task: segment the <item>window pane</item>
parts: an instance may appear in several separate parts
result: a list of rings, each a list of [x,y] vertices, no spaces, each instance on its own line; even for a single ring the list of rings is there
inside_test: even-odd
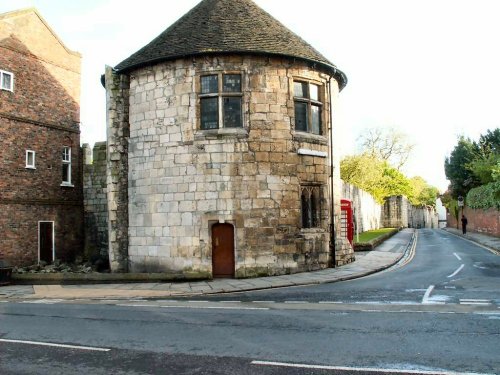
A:
[[[2,88],[9,90],[11,89],[12,76],[9,74],[7,74],[3,73],[2,76],[3,80],[2,81]]]
[[[70,182],[70,177],[69,173],[70,169],[70,165],[68,164],[63,164],[62,167],[62,181],[65,182]]]
[[[306,196],[304,192],[301,195],[301,205],[302,223],[302,227],[305,228],[310,228],[309,215],[309,200]]]
[[[218,76],[216,75],[210,75],[208,76],[202,76],[201,79],[201,93],[203,94],[214,93],[218,93]]]
[[[26,164],[29,166],[34,166],[34,153],[32,152],[27,152],[27,160]]]
[[[312,133],[315,134],[321,134],[321,108],[318,106],[312,105],[311,108],[312,129]]]
[[[295,129],[301,131],[307,131],[308,127],[307,105],[307,103],[297,102],[296,100],[295,105]]]
[[[201,105],[201,129],[218,129],[218,98],[216,97],[214,98],[202,98],[200,103]]]
[[[63,147],[62,156],[62,160],[68,162],[71,160],[70,157],[70,148],[68,147]]]
[[[223,75],[223,92],[241,92],[241,75],[237,74],[225,74],[227,75]]]
[[[308,84],[303,82],[294,82],[294,96],[296,97],[307,98],[309,97],[308,92]]]
[[[242,106],[240,97],[224,97],[223,100],[223,109],[224,117],[223,126],[226,128],[242,127]]]
[[[312,84],[310,86],[310,99],[314,100],[319,101],[319,86]]]

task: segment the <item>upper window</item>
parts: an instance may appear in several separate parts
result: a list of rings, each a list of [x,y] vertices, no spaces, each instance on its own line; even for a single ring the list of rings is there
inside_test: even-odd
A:
[[[71,173],[71,149],[72,148],[64,146],[62,150],[62,185],[68,186],[72,186]]]
[[[224,74],[221,73],[217,74],[201,76],[200,110],[201,118],[200,125],[201,129],[238,128],[243,126],[242,115],[242,89],[241,74]]]
[[[0,88],[3,90],[13,91],[14,83],[14,74],[6,71],[0,70]]]
[[[294,94],[295,116],[295,130],[320,135],[322,134],[322,128],[321,113],[323,104],[320,99],[320,86],[308,82],[294,81]]]
[[[26,150],[26,168],[31,169],[35,169],[35,151],[30,150]]]

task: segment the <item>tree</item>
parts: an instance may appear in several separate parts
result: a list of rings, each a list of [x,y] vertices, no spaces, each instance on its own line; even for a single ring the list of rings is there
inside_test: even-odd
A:
[[[450,182],[450,190],[452,197],[456,199],[459,196],[465,196],[470,189],[480,185],[480,181],[471,170],[470,167],[471,163],[475,160],[479,152],[478,146],[469,139],[462,136],[460,136],[457,144],[449,157],[446,157],[444,165],[446,177]]]
[[[403,133],[393,128],[373,128],[365,131],[358,139],[361,145],[362,152],[367,154],[374,158],[380,159],[389,163],[398,170],[407,162],[411,153],[415,146],[414,144],[410,143],[407,136]]]
[[[429,185],[421,176],[417,176],[410,179],[410,183],[412,188],[412,194],[408,197],[413,206],[435,206],[436,200],[439,195],[439,191],[436,187]]]
[[[496,181],[500,178],[500,127],[492,131],[488,130],[486,134],[481,135],[478,142],[474,142],[474,146],[477,150],[477,153],[473,161],[468,164],[468,168],[479,180],[483,184],[487,184]]]
[[[393,195],[402,195],[409,196],[412,190],[410,182],[403,174],[383,160],[373,157],[366,153],[359,155],[349,156],[343,159],[340,164],[342,180],[370,193],[378,203],[383,203],[384,199]]]

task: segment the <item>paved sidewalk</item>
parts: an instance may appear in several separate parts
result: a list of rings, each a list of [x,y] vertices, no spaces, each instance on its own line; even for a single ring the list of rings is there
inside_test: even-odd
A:
[[[471,232],[467,232],[464,236],[461,230],[455,228],[447,227],[442,229],[456,235],[462,237],[479,244],[487,247],[500,256],[500,238],[487,235],[481,233]]]
[[[221,279],[193,282],[155,283],[102,284],[84,285],[13,285],[0,288],[0,301],[7,298],[16,299],[104,299],[109,298],[120,299],[143,298],[158,298],[176,296],[188,296],[248,291],[291,286],[319,284],[353,279],[365,276],[389,268],[413,251],[415,241],[412,241],[415,233],[413,229],[404,229],[388,239],[371,251],[363,252],[356,252],[356,261],[345,266],[317,271],[300,273],[289,275],[243,279]]]

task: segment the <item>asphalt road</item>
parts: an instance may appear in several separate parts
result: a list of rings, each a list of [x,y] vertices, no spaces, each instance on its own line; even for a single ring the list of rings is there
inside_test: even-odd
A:
[[[499,290],[500,258],[475,245],[441,231],[419,230],[415,257],[409,263],[389,271],[354,281],[299,288],[290,288],[221,296],[203,300],[97,301],[89,302],[25,301],[0,303],[0,374],[310,374],[471,373],[500,374],[500,294]]]

